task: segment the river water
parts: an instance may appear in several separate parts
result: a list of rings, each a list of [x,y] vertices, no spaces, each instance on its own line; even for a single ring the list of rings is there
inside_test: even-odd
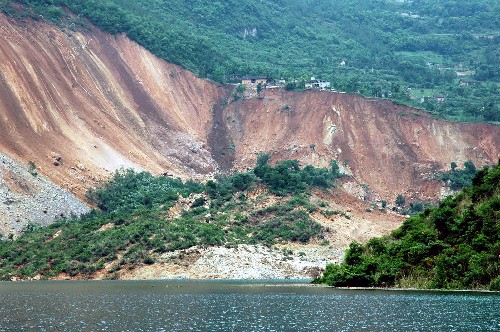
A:
[[[52,282],[0,282],[0,331],[330,331],[500,331],[500,295],[492,293],[464,292],[414,291],[344,290],[272,281],[251,282],[245,281],[56,281]]]

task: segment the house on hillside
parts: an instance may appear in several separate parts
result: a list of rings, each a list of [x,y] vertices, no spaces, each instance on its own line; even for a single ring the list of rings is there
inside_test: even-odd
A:
[[[315,89],[322,90],[329,89],[330,87],[330,82],[316,79],[313,77],[312,76],[310,81],[305,83],[305,89]]]
[[[476,74],[476,71],[474,70],[467,70],[463,71],[457,71],[455,72],[458,78],[459,77],[465,77],[472,76]]]
[[[287,82],[286,81],[285,79],[280,79],[276,81],[275,84],[280,87],[285,87]]]
[[[438,96],[434,96],[434,99],[439,103],[443,102],[445,101],[445,97],[440,95],[436,95]]]
[[[460,79],[459,81],[459,85],[464,86],[474,85],[478,83],[479,82],[471,79]]]
[[[246,85],[248,89],[249,88],[255,88],[259,83],[263,86],[261,87],[266,87],[267,85],[272,84],[272,80],[266,77],[260,76],[246,76],[241,78],[241,84]]]

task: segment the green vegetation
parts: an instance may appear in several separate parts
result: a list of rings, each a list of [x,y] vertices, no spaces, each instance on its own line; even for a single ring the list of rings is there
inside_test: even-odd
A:
[[[399,194],[396,199],[395,202],[396,205],[400,207],[403,207],[405,205],[406,201],[405,197],[401,194]]]
[[[37,176],[38,175],[37,168],[36,164],[32,161],[29,161],[28,164],[28,169],[29,173],[33,175],[33,176]]]
[[[268,185],[271,192],[278,195],[285,195],[293,193],[304,192],[307,186],[322,187],[326,188],[332,186],[332,181],[339,176],[339,168],[336,161],[331,161],[331,169],[322,168],[318,168],[308,165],[301,170],[296,160],[288,160],[277,164],[273,167],[268,164],[269,155],[260,155],[257,161],[257,165],[254,170],[255,175],[261,179],[264,184]]]
[[[477,170],[473,162],[469,161],[465,161],[463,170],[457,170],[457,164],[454,162],[451,163],[451,171],[443,173],[439,175],[439,178],[449,184],[450,188],[454,190],[459,190],[465,187],[471,186],[473,178],[477,172]]]
[[[382,0],[314,0],[226,1],[200,0],[195,1],[175,0],[0,0],[0,10],[11,15],[57,22],[72,29],[87,29],[84,18],[112,34],[124,33],[160,57],[194,71],[197,75],[221,82],[231,81],[235,75],[255,74],[288,79],[290,89],[301,88],[312,75],[331,81],[334,89],[368,96],[390,98],[399,102],[423,107],[436,116],[457,120],[500,121],[500,95],[499,91],[500,70],[498,18],[500,2],[492,0],[461,1],[455,0],[386,1]],[[74,15],[70,16],[62,8],[69,8]],[[23,4],[24,11],[11,3]],[[435,100],[439,94],[444,100]]]
[[[415,201],[409,202],[409,204],[406,204],[406,199],[401,193],[396,197],[395,203],[398,208],[397,209],[400,214],[413,216],[419,214],[427,208],[429,208],[433,205],[429,202]],[[386,207],[387,203],[386,201],[382,200],[382,208]]]
[[[384,237],[371,239],[364,245],[352,242],[341,265],[328,265],[324,275],[315,282],[337,286],[442,288],[447,289],[487,289],[500,291],[500,262],[498,258],[500,254],[500,164],[491,169],[485,168],[479,171],[472,181],[472,187],[465,188],[455,197],[448,197],[438,207],[428,209],[419,215],[407,219],[399,229]]]
[[[234,93],[232,95],[233,99],[236,100],[237,100],[243,97],[246,90],[246,85],[242,84],[238,84],[236,88]]]
[[[325,230],[308,215],[319,208],[311,203],[305,189],[305,185],[327,187],[332,184],[315,181],[314,177],[330,171],[307,166],[303,169],[284,167],[282,165],[297,165],[297,161],[285,161],[273,167],[269,166],[267,161],[254,170],[262,177],[262,181],[251,172],[218,177],[216,181],[209,181],[205,184],[162,176],[155,177],[148,173],[129,170],[117,171],[112,179],[104,185],[88,192],[88,196],[99,208],[78,219],[62,219],[47,227],[28,226],[19,238],[0,241],[0,280],[9,280],[13,277],[30,278],[39,274],[47,278],[63,273],[83,278],[91,276],[95,271],[102,270],[111,278],[120,270],[131,269],[142,264],[153,264],[160,253],[198,246],[224,245],[229,247],[241,244],[262,244],[270,246],[277,243],[288,242],[306,243],[314,239],[321,241]],[[282,195],[276,204],[260,209],[256,207],[266,199],[266,195],[248,198],[250,192],[257,187],[268,187],[270,191]],[[278,171],[280,181],[266,185],[267,178],[274,179]],[[293,188],[286,182],[291,178],[297,186]],[[301,176],[299,180],[295,179],[297,174]]]

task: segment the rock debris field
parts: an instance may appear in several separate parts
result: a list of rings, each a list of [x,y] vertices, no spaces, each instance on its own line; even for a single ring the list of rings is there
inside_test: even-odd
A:
[[[7,238],[9,234],[18,235],[25,227],[31,223],[35,223],[44,226],[52,223],[54,219],[80,215],[89,211],[89,207],[82,203],[71,193],[55,185],[36,171],[36,165],[23,165],[18,163],[2,154],[0,154],[0,234]]]

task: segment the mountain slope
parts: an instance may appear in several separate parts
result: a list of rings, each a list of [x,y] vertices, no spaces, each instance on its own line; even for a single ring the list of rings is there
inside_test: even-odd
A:
[[[255,155],[260,152],[270,152],[275,160],[299,159],[300,163],[327,166],[330,160],[337,160],[354,178],[358,185],[365,184],[369,190],[392,203],[398,194],[404,194],[407,198],[425,201],[435,200],[440,197],[441,183],[434,180],[434,174],[454,160],[460,163],[471,159],[476,165],[493,164],[499,156],[500,127],[473,123],[457,123],[437,120],[420,111],[384,100],[368,99],[359,96],[321,91],[291,92],[272,89],[264,90],[264,99],[254,98],[230,103],[224,110],[223,115],[235,146],[236,167],[252,166],[255,162]]]
[[[81,218],[71,218],[60,220],[46,227],[30,227],[12,241],[0,241],[0,280],[39,278],[169,278],[185,275],[192,277],[243,278],[268,278],[289,277],[300,278],[315,275],[325,267],[326,259],[338,262],[340,250],[353,240],[364,241],[371,236],[384,234],[398,226],[403,216],[385,211],[365,212],[368,204],[353,199],[348,210],[337,204],[350,198],[341,190],[332,188],[332,180],[339,175],[336,169],[316,169],[310,166],[300,169],[295,161],[286,161],[274,167],[262,162],[252,172],[235,174],[202,184],[190,180],[185,182],[166,176],[153,176],[146,172],[137,173],[131,170],[117,172],[110,181],[90,193],[89,197],[101,209],[87,214]],[[258,266],[245,266],[250,260]]]
[[[207,137],[212,125],[211,108],[226,94],[226,90],[200,79],[176,66],[167,64],[124,37],[113,37],[95,29],[86,33],[63,32],[56,28],[42,23],[13,21],[2,15],[0,19],[0,69],[0,111],[2,118],[0,124],[1,150],[26,161],[34,161],[40,171],[65,187],[77,192],[81,195],[104,174],[121,166],[147,169],[156,172],[171,170],[176,174],[205,174],[215,171],[217,167],[210,155],[207,144]],[[59,166],[54,165],[54,158],[60,158]]]
[[[421,193],[414,196],[423,199],[439,197],[440,183],[421,182],[423,178],[455,161],[461,163],[469,159],[479,166],[493,163],[498,158],[500,142],[499,127],[485,124],[452,123],[433,119],[413,109],[396,105],[388,101],[366,99],[358,96],[328,92],[286,92],[279,90],[266,90],[263,99],[254,98],[233,102],[227,99],[233,90],[231,86],[220,87],[200,79],[180,68],[162,61],[123,36],[110,36],[94,28],[85,33],[63,31],[43,23],[29,20],[22,22],[0,16],[1,41],[0,122],[0,149],[19,160],[33,161],[40,172],[59,184],[83,197],[84,192],[110,171],[122,166],[140,168],[157,173],[167,172],[189,177],[212,173],[220,169],[249,167],[254,166],[257,152],[271,153],[275,159],[297,159],[317,165],[324,165],[334,158],[345,164],[359,184],[367,184],[371,190],[390,200],[410,188]]]

